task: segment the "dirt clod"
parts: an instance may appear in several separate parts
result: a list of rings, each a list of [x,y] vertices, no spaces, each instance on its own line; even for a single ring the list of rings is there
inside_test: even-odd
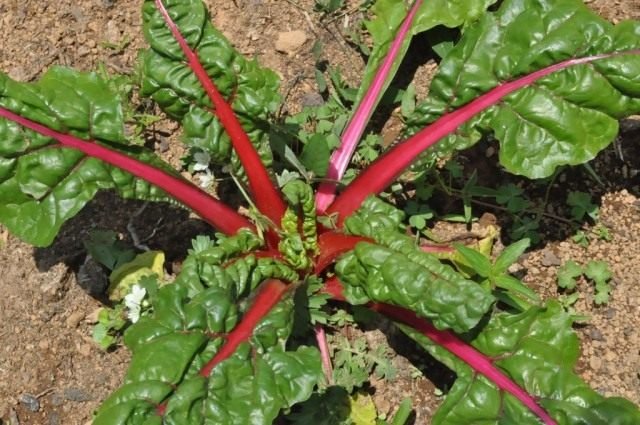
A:
[[[277,52],[285,53],[291,55],[295,54],[298,49],[304,45],[308,38],[307,34],[303,31],[299,30],[292,31],[282,32],[278,34],[277,39],[275,43],[275,48]]]

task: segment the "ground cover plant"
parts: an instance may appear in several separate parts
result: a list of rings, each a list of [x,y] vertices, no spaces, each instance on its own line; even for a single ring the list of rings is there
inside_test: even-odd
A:
[[[94,423],[268,423],[322,389],[329,364],[320,328],[313,327],[314,310],[328,297],[364,306],[397,322],[399,327],[457,374],[457,379],[433,423],[638,423],[640,412],[627,401],[599,396],[571,372],[578,355],[577,339],[571,330],[571,319],[555,301],[542,305],[521,282],[501,275],[523,248],[523,242],[506,251],[492,264],[469,249],[457,248],[476,272],[458,271],[428,251],[453,251],[451,246],[418,246],[406,232],[402,211],[374,197],[388,186],[428,148],[439,142],[430,157],[467,147],[490,133],[500,142],[501,162],[508,170],[534,178],[548,176],[558,165],[584,163],[615,137],[618,118],[638,112],[639,28],[636,22],[609,25],[575,1],[530,1],[505,1],[493,12],[484,12],[491,2],[469,1],[457,8],[434,2],[417,2],[409,11],[402,2],[379,1],[375,7],[380,18],[369,26],[374,44],[359,103],[325,174],[329,179],[315,195],[307,182],[291,181],[280,192],[262,163],[271,163],[269,117],[278,105],[276,75],[241,57],[210,24],[200,1],[144,2],[145,32],[151,48],[142,55],[142,94],[153,98],[169,115],[183,124],[186,143],[218,162],[230,161],[239,178],[246,182],[254,203],[248,218],[189,183],[142,147],[127,144],[123,87],[119,79],[54,67],[36,84],[22,84],[2,76],[0,82],[0,220],[14,233],[38,246],[50,243],[63,222],[77,212],[101,188],[115,188],[125,196],[156,200],[173,199],[192,209],[226,236],[197,239],[178,278],[168,285],[149,278],[139,283],[148,297],[146,309],[124,337],[134,356],[124,384],[99,410]],[[333,199],[336,189],[366,122],[407,49],[409,35],[438,25],[465,26],[460,39],[446,48],[428,100],[415,108],[414,126],[431,123],[367,167]],[[302,336],[316,330],[319,348]],[[540,23],[534,30],[521,23]],[[432,158],[420,157],[419,167]]]

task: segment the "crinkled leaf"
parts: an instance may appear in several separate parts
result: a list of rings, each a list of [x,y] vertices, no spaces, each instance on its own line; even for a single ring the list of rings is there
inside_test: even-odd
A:
[[[544,308],[537,307],[516,315],[507,313],[497,313],[471,343],[474,347],[491,358],[496,359],[495,364],[529,393],[533,395],[560,425],[605,425],[609,424],[630,425],[640,423],[640,411],[628,401],[618,398],[605,398],[588,387],[573,371],[579,354],[578,339],[571,327],[572,319],[557,302],[552,302]],[[458,377],[444,403],[436,413],[432,423],[436,425],[500,424],[539,425],[541,421],[512,396],[501,391],[480,374],[473,373],[469,366],[426,338],[403,326],[402,329],[415,339],[441,361],[454,370]]]
[[[357,245],[354,250],[341,258],[336,267],[336,271],[345,288],[345,294],[351,303],[360,304],[371,300],[388,303],[407,308],[433,321],[434,325],[440,329],[450,328],[458,332],[468,331],[476,325],[493,304],[494,299],[490,293],[474,282],[466,279],[432,255],[420,251],[413,243],[412,239],[400,234],[389,234],[379,235],[376,239],[381,245],[361,242]]]
[[[440,155],[467,148],[477,142],[483,133],[491,132],[500,143],[500,161],[508,171],[534,178],[550,176],[556,167],[567,164],[579,164],[590,160],[613,140],[618,130],[618,119],[640,111],[640,55],[619,55],[581,65],[576,65],[549,75],[503,99],[500,103],[481,112],[438,145]],[[426,102],[417,107],[412,124],[415,130],[505,82],[567,59],[638,49],[640,45],[640,26],[638,22],[626,21],[615,26],[594,14],[580,0],[507,0],[502,3],[498,11],[486,14],[477,22],[465,29],[462,39],[443,60],[433,81]]]
[[[210,22],[207,10],[201,0],[163,1],[163,3],[189,45],[197,54],[207,73],[221,93],[230,103],[245,130],[266,164],[270,164],[272,158],[268,140],[267,118],[278,108],[280,101],[278,77],[272,70],[260,67],[256,61],[244,58]],[[153,98],[165,112],[182,123],[185,143],[189,146],[207,152],[215,163],[226,164],[231,159],[235,169],[240,170],[240,165],[236,155],[232,151],[230,140],[213,112],[211,103],[196,76],[186,62],[183,53],[152,0],[147,0],[143,7],[144,28],[145,36],[151,47],[142,54],[143,65],[142,94]]]
[[[479,18],[482,14],[496,0],[464,0],[460,1],[437,0],[433,1],[424,1],[417,12],[408,34],[387,77],[385,85],[381,92],[380,97],[393,79],[408,49],[413,36],[437,26],[442,25],[452,28],[462,26]],[[386,56],[399,28],[404,20],[410,3],[394,0],[378,0],[371,9],[376,18],[365,22],[366,27],[371,35],[373,43],[372,51],[367,63],[357,97],[358,100],[362,98],[368,89],[375,74]]]
[[[61,147],[57,141],[28,130],[13,122],[0,117],[0,221],[23,240],[38,246],[50,244],[64,222],[75,215],[101,189],[116,188],[123,196],[141,199],[162,200],[164,196],[161,190],[123,171],[73,149]],[[126,149],[122,100],[106,81],[94,73],[81,73],[64,67],[52,67],[37,83],[19,83],[0,73],[0,106],[57,131],[107,144],[116,149]],[[138,148],[128,148],[127,153],[156,166],[161,164],[151,152]]]
[[[344,225],[344,229],[349,233],[363,236],[372,237],[382,232],[403,230],[405,214],[391,205],[375,197],[369,197],[356,212],[346,219]]]
[[[207,363],[223,346],[226,335],[241,323],[242,316],[251,303],[249,292],[266,278],[281,275],[286,266],[278,268],[272,259],[269,265],[250,256],[236,259],[225,267],[224,263],[233,255],[253,249],[255,239],[246,231],[237,236],[223,240],[218,246],[211,246],[191,255],[184,263],[182,271],[174,283],[161,287],[152,299],[152,313],[142,317],[125,332],[125,342],[132,352],[132,361],[123,385],[99,409],[95,422],[102,425],[139,424],[157,423],[176,424],[271,424],[280,411],[308,398],[323,375],[317,348],[301,346],[296,351],[286,351],[286,342],[291,332],[293,320],[293,300],[288,295],[274,307],[257,325],[251,334],[230,357],[215,366],[210,376],[204,377],[199,373]],[[164,403],[164,413],[160,418],[156,407]]]

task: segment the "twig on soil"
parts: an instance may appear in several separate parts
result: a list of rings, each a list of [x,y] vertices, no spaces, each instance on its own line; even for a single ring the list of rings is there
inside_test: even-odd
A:
[[[494,209],[502,211],[509,211],[508,208],[497,205],[491,203],[473,199],[470,199],[472,203]],[[547,217],[571,225],[576,224],[572,220],[561,217],[555,214],[549,213],[542,211],[536,213]]]

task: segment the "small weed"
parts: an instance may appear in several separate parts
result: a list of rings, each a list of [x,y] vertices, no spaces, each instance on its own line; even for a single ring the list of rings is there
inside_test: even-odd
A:
[[[567,296],[572,296],[577,293],[574,292],[577,286],[577,279],[583,275],[594,283],[595,287],[595,293],[594,300],[595,304],[600,305],[605,304],[609,302],[611,288],[609,283],[612,277],[611,272],[607,263],[603,261],[595,261],[593,260],[588,262],[586,266],[582,267],[573,261],[569,261],[559,268],[557,275],[558,286],[563,289],[567,290]]]
[[[579,191],[574,191],[569,193],[567,203],[571,208],[571,215],[574,220],[579,221],[583,220],[586,215],[595,221],[598,217],[599,209],[597,205],[592,203],[592,197],[587,193]]]
[[[392,363],[392,350],[385,344],[379,344],[375,347],[370,347],[364,337],[355,338],[352,342],[346,337],[342,335],[333,335],[328,338],[331,350],[331,355],[334,361],[334,380],[335,384],[344,387],[350,394],[356,388],[360,387],[369,380],[372,373],[378,378],[393,380],[396,374],[396,370]]]
[[[326,14],[330,14],[335,12],[339,10],[344,7],[344,0],[315,0],[315,10]]]

